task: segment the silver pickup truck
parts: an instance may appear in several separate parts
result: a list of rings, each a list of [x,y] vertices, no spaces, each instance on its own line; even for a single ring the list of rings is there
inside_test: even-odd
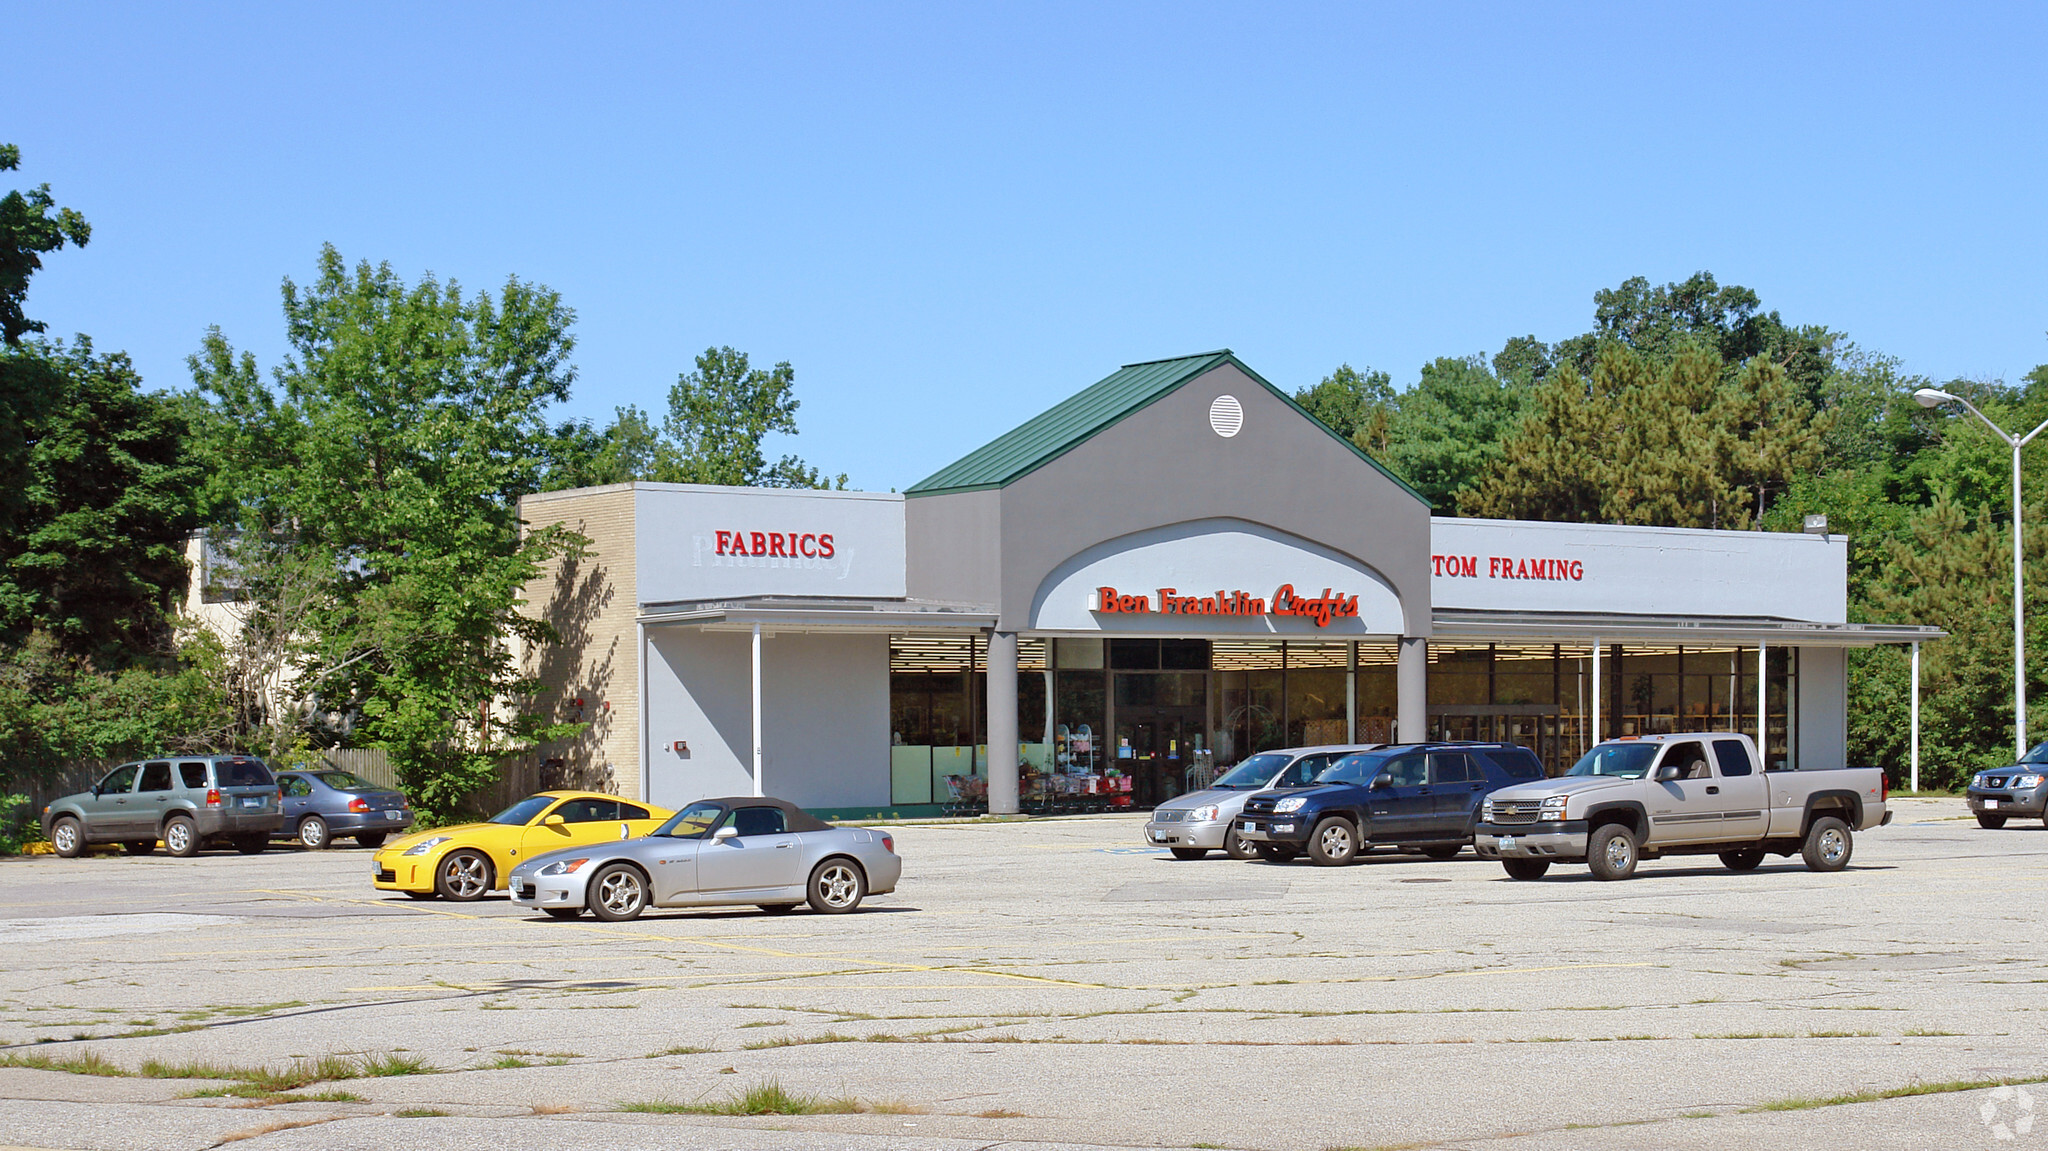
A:
[[[1814,871],[1837,871],[1848,866],[1855,832],[1888,824],[1887,787],[1877,768],[1762,772],[1751,739],[1731,732],[1697,732],[1616,739],[1596,745],[1564,776],[1495,790],[1482,805],[1474,843],[1479,856],[1500,859],[1510,878],[1540,879],[1554,862],[1586,863],[1600,880],[1628,879],[1641,860],[1670,855],[1716,854],[1730,870],[1752,870],[1771,852],[1787,857],[1798,851]]]

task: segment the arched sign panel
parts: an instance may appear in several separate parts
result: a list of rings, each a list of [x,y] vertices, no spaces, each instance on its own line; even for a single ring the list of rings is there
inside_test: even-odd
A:
[[[1043,631],[1346,638],[1401,635],[1403,615],[1397,594],[1379,574],[1349,557],[1286,533],[1242,520],[1210,519],[1151,529],[1097,545],[1061,564],[1042,583],[1032,606],[1030,629]]]

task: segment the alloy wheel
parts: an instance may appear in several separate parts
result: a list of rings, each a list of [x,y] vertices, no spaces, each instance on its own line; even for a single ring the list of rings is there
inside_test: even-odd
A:
[[[827,867],[819,878],[818,888],[824,901],[833,908],[845,907],[856,898],[860,889],[859,880],[846,864],[834,864]]]
[[[470,900],[480,896],[488,889],[487,866],[482,856],[469,852],[459,852],[448,858],[442,865],[443,886],[447,894],[459,900]]]
[[[627,868],[622,868],[606,873],[600,880],[597,892],[598,902],[604,910],[616,916],[624,917],[638,910],[644,898],[644,889],[637,875]]]

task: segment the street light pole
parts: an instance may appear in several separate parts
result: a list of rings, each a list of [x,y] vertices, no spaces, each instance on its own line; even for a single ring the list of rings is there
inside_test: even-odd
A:
[[[2026,752],[2026,709],[2021,510],[2021,449],[2048,426],[2046,420],[2024,436],[2015,436],[2004,431],[1966,399],[1934,388],[1921,388],[1914,393],[1914,399],[1924,407],[1931,408],[1950,402],[1961,404],[2012,448],[2013,592],[2015,663],[2015,761],[2022,759]]]

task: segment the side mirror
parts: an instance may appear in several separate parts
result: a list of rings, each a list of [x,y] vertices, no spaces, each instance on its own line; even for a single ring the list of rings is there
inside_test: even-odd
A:
[[[739,834],[735,827],[729,825],[719,828],[713,835],[713,839],[720,841],[737,838]]]
[[[1684,778],[1685,769],[1678,764],[1665,764],[1658,769],[1656,775],[1656,781],[1662,783],[1673,782]]]
[[[1377,790],[1390,789],[1393,785],[1390,777],[1384,774],[1374,776],[1369,786],[1369,790]]]
[[[560,813],[547,815],[542,821],[542,826],[555,827],[566,826],[566,819]]]

